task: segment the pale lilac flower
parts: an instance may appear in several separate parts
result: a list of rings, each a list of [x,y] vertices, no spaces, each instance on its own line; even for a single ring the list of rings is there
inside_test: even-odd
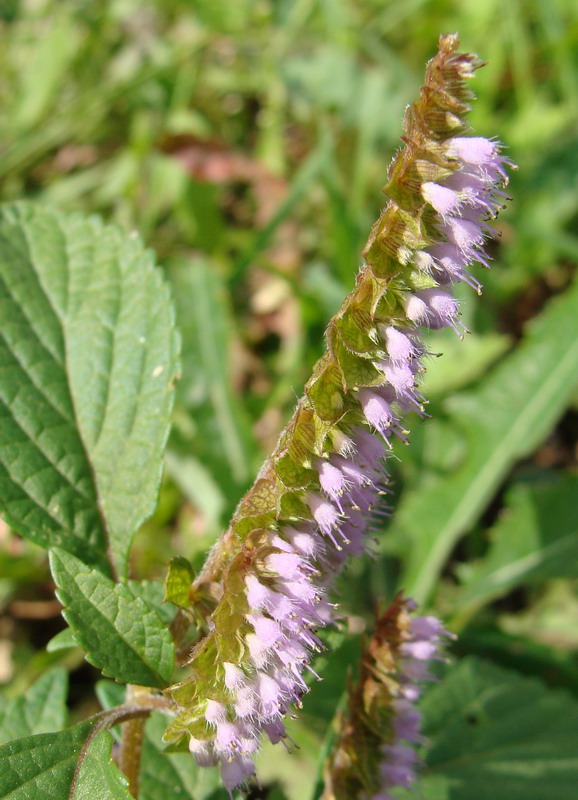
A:
[[[392,791],[396,787],[410,788],[415,782],[421,764],[413,745],[425,743],[420,731],[421,716],[414,704],[420,698],[422,682],[434,680],[428,667],[432,661],[443,660],[441,653],[446,640],[452,637],[436,617],[417,617],[411,620],[407,638],[399,647],[398,673],[395,678],[400,687],[399,696],[392,701],[394,739],[381,747],[382,760],[380,764],[380,772],[382,783],[381,789],[386,792]],[[411,601],[406,601],[407,609],[411,610],[414,605]]]
[[[430,203],[435,210],[444,218],[451,213],[458,212],[461,203],[459,195],[452,189],[433,182],[424,182],[421,188],[422,194],[425,200]]]

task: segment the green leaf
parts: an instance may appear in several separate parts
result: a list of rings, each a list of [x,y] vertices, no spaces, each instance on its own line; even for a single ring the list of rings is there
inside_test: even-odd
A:
[[[79,646],[78,642],[71,628],[65,628],[49,640],[46,646],[46,650],[50,653]]]
[[[70,800],[134,800],[127,787],[129,782],[113,761],[111,755],[113,739],[110,733],[102,730],[92,741],[84,757],[78,774],[74,791]]]
[[[491,659],[493,663],[508,669],[514,669],[526,675],[547,678],[549,685],[566,689],[578,697],[578,665],[574,656],[575,642],[566,642],[560,637],[551,636],[541,644],[539,640],[539,631],[536,631],[536,614],[532,620],[516,615],[515,620],[521,627],[528,621],[528,636],[513,635],[491,625],[471,626],[460,632],[458,637],[460,653]],[[561,610],[566,617],[565,629],[567,638],[571,637],[576,624],[576,609],[563,606]],[[508,618],[501,617],[499,622],[502,627],[508,627]]]
[[[160,581],[145,580],[139,581],[133,580],[129,580],[127,584],[130,590],[135,597],[141,598],[148,607],[159,615],[166,627],[171,624],[176,612],[176,606],[169,602],[165,602],[164,587]]]
[[[79,753],[89,733],[93,723],[87,720],[67,730],[56,733],[41,734],[10,742],[0,747],[0,797],[4,800],[64,800],[68,797]]]
[[[578,725],[578,703],[564,692],[549,689],[539,682],[473,658],[467,658],[454,667],[444,680],[427,694],[422,706],[425,718],[424,733],[432,742],[426,754],[424,796],[429,797],[429,782],[440,785],[443,777],[447,782],[446,794],[431,794],[453,800],[540,800],[553,797],[557,800],[574,800],[578,783],[578,757],[576,747],[576,732]]]
[[[468,449],[462,464],[452,473],[430,481],[428,485],[407,493],[398,509],[392,529],[405,541],[411,538],[412,546],[406,573],[402,582],[412,596],[421,602],[427,597],[457,540],[475,522],[514,463],[535,449],[559,418],[574,391],[578,372],[578,281],[564,295],[552,301],[530,327],[521,346],[494,369],[478,390],[455,396],[447,402],[453,424],[467,435]]]
[[[212,472],[204,463],[191,455],[177,452],[174,448],[170,448],[165,455],[165,466],[168,474],[179,488],[186,499],[196,507],[202,516],[204,529],[212,544],[221,526],[222,515],[226,505],[225,487],[219,483],[217,478],[224,479],[214,464]],[[200,536],[196,542],[197,548],[206,551],[208,544],[203,548],[203,541]],[[205,426],[199,425],[199,431]],[[197,419],[197,411],[193,414]]]
[[[121,705],[125,702],[126,696],[126,687],[109,680],[101,679],[95,683],[95,692],[103,710],[109,710],[115,706]]]
[[[481,377],[495,361],[506,353],[511,343],[508,337],[497,333],[487,333],[483,335],[473,333],[460,340],[451,329],[427,332],[424,338],[427,347],[433,351],[442,353],[442,357],[431,361],[428,366],[420,385],[420,391],[429,399],[439,396],[446,396],[465,387]]]
[[[127,585],[114,583],[97,570],[86,565],[65,551],[53,549],[50,554],[51,569],[57,586],[57,595],[64,606],[63,615],[73,631],[78,644],[86,650],[88,660],[105,674],[120,682],[163,688],[170,680],[174,662],[174,646],[169,632],[156,612],[139,597],[135,597]]]
[[[0,712],[0,744],[32,735],[60,730],[65,725],[67,713],[66,700],[68,684],[68,675],[65,669],[57,668],[49,671],[42,675],[24,695],[9,701]]]
[[[526,609],[517,613],[502,613],[499,620],[500,627],[506,632],[515,636],[523,636],[542,644],[575,654],[578,649],[578,599],[574,583],[566,580],[548,581],[544,589]]]
[[[203,463],[213,463],[219,484],[223,479],[222,471],[229,476],[234,487],[244,486],[251,477],[251,455],[254,448],[249,422],[231,385],[231,343],[233,331],[225,284],[214,264],[201,259],[191,262],[175,262],[170,266],[169,277],[174,288],[178,319],[183,336],[184,379],[178,389],[180,401],[194,411],[194,419],[202,434],[195,443],[196,454],[202,457]],[[194,487],[192,499],[196,502]]]
[[[156,501],[177,366],[178,345],[168,290],[151,258],[138,239],[94,218],[62,214],[30,203],[3,207],[0,213],[0,313],[3,321],[0,351],[0,501],[6,521],[27,538],[45,547],[57,545],[108,572],[107,555],[119,574],[125,575],[127,554],[134,531],[152,511]]]
[[[189,609],[191,605],[191,601],[189,593],[190,588],[195,576],[195,573],[189,561],[185,557],[180,556],[170,559],[165,585],[165,599],[170,602],[182,608]]]
[[[456,595],[456,604],[463,611],[466,606],[477,607],[503,595],[522,583],[558,577],[578,578],[578,516],[576,510],[576,498],[578,494],[578,477],[567,475],[554,482],[536,486],[520,483],[511,487],[506,496],[505,510],[491,532],[491,546],[485,558],[468,569],[462,567],[463,583],[462,591]]]

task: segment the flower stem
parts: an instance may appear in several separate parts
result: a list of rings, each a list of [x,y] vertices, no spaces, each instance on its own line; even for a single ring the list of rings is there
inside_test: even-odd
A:
[[[146,716],[139,716],[122,723],[122,729],[118,766],[128,779],[130,792],[134,798],[138,798],[140,766]],[[150,691],[144,687],[128,684],[127,689],[126,702],[131,705],[146,705],[151,697]]]

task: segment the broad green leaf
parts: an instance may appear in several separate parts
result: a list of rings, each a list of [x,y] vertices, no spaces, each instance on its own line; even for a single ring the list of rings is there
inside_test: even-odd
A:
[[[170,625],[176,613],[176,606],[169,602],[165,602],[164,586],[160,581],[144,580],[140,581],[130,580],[126,583],[134,596],[140,598],[152,610],[158,614],[166,626]]]
[[[64,669],[56,668],[43,674],[26,693],[8,702],[0,712],[0,744],[32,735],[60,730],[65,724],[67,714],[66,699],[68,684],[68,674]]]
[[[0,344],[0,502],[5,520],[23,535],[45,547],[60,546],[101,569],[108,570],[107,555],[120,575],[125,574],[128,549],[134,531],[152,511],[156,501],[177,366],[177,341],[168,290],[151,258],[138,239],[94,218],[63,214],[37,205],[20,203],[0,210],[0,313],[2,321]]]
[[[80,750],[90,731],[93,723],[88,720],[67,730],[56,733],[41,734],[10,742],[0,747],[0,797],[4,800],[64,800],[68,798]]]
[[[113,739],[109,731],[101,731],[90,744],[80,766],[73,793],[69,800],[134,800],[128,789],[128,782],[126,778],[113,761],[111,755]]]
[[[578,477],[567,475],[554,482],[535,486],[521,483],[514,485],[508,492],[501,517],[491,531],[491,548],[482,560],[466,569],[465,565],[461,570],[463,586],[461,591],[455,596],[456,604],[462,611],[469,606],[478,607],[504,594],[524,582],[560,577],[578,578],[578,516],[576,502],[578,495]]]
[[[163,687],[169,682],[174,664],[174,647],[169,631],[157,613],[139,597],[135,596],[127,585],[114,583],[97,570],[86,565],[63,550],[53,549],[50,554],[51,569],[57,586],[57,595],[64,606],[63,615],[73,631],[78,644],[86,650],[88,660],[108,676],[118,681],[146,686]]]
[[[421,601],[427,598],[447,558],[457,541],[477,519],[515,461],[532,452],[548,433],[559,418],[574,391],[578,372],[578,281],[564,295],[553,300],[529,328],[521,346],[494,369],[478,390],[458,395],[447,401],[453,423],[466,434],[468,446],[463,462],[454,472],[434,480],[403,497],[391,530],[412,543],[408,567],[402,582],[412,596]]]
[[[431,779],[439,788],[446,779],[446,794],[433,792],[432,797],[445,797],[449,800],[542,800],[549,797],[558,800],[574,800],[578,783],[578,755],[576,745],[576,731],[578,727],[578,703],[564,692],[549,689],[539,682],[474,658],[467,658],[454,667],[441,683],[428,692],[422,705],[425,719],[424,732],[431,743],[426,752],[426,767],[423,796],[429,797],[428,786]]]

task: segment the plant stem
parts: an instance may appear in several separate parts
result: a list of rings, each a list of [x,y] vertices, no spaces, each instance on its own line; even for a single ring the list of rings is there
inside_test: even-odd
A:
[[[129,784],[129,790],[134,798],[138,798],[140,766],[146,716],[139,716],[122,723],[120,751],[118,761],[118,766],[127,777]],[[126,702],[131,705],[146,705],[151,697],[150,690],[144,687],[128,684],[127,689]]]

